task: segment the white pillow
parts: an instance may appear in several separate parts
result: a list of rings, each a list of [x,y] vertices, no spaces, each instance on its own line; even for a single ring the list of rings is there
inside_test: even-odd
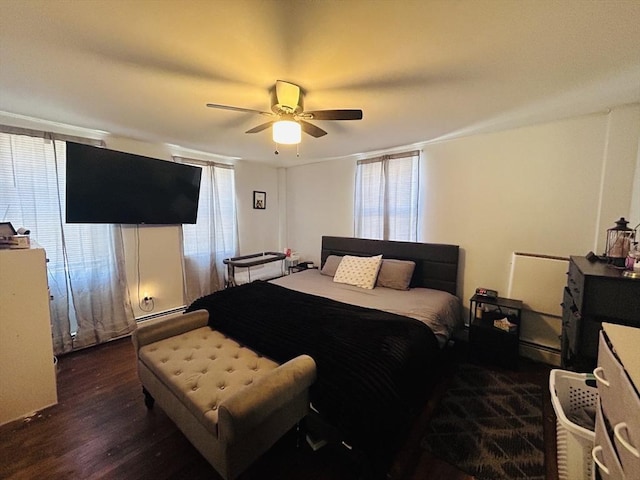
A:
[[[336,271],[333,281],[337,283],[344,283],[368,289],[373,289],[375,285],[377,277],[382,261],[382,255],[370,257],[361,257],[344,255]]]

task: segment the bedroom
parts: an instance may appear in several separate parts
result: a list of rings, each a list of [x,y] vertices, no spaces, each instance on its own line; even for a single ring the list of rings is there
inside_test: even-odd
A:
[[[593,37],[580,38],[589,54],[571,42],[571,34],[561,38],[586,70],[592,60],[597,74],[568,80],[559,87],[551,83],[543,93],[527,83],[533,97],[525,100],[510,89],[511,104],[505,96],[491,97],[496,109],[488,111],[477,97],[442,107],[435,97],[446,91],[424,92],[409,84],[417,77],[424,83],[446,81],[431,70],[431,78],[424,71],[410,79],[412,70],[405,65],[393,65],[399,74],[383,79],[409,98],[396,101],[382,83],[360,94],[357,86],[368,73],[358,70],[352,89],[338,96],[327,93],[319,107],[357,107],[365,110],[365,121],[383,106],[369,98],[381,94],[383,104],[400,104],[401,110],[380,114],[404,123],[402,115],[448,118],[443,110],[477,110],[486,116],[461,119],[453,124],[458,134],[445,139],[443,130],[415,137],[412,141],[383,140],[370,149],[359,144],[347,152],[376,155],[398,145],[418,144],[423,151],[422,172],[424,184],[420,233],[421,241],[459,244],[463,251],[460,297],[464,305],[478,285],[507,293],[512,253],[518,251],[564,256],[603,251],[605,230],[623,215],[634,225],[640,223],[640,157],[638,150],[640,126],[637,33],[628,26],[638,24],[637,2],[609,2],[614,32],[594,28],[607,14],[603,11],[586,13],[577,32],[593,31]],[[233,122],[229,135],[252,147],[254,153],[235,161],[240,254],[292,247],[307,260],[319,261],[321,235],[352,235],[354,156],[309,155],[314,144],[355,141],[355,134],[366,136],[361,142],[386,137],[382,127],[367,136],[366,126],[334,124],[327,139],[304,138],[299,161],[291,151],[280,153],[282,165],[274,164],[273,147],[267,136],[245,138],[244,131],[260,121],[254,117],[240,119],[203,108],[207,101],[266,108],[266,90],[280,74],[273,65],[252,64],[247,61],[241,68],[228,60],[224,67],[255,87],[245,101],[242,85],[233,84],[226,90],[192,79],[188,87],[199,90],[187,111],[170,114],[197,123],[190,128],[203,133]],[[140,129],[127,132],[113,123],[81,122],[79,114],[59,118],[54,112],[73,112],[79,103],[99,103],[89,92],[75,101],[67,97],[48,104],[49,87],[31,87],[41,105],[21,108],[5,87],[11,85],[18,99],[28,96],[8,76],[3,55],[1,124],[93,137],[103,135],[100,131],[117,132],[106,136],[107,147],[168,160],[175,154],[219,161],[222,149],[175,149],[165,143],[179,144],[172,133],[187,128],[173,125],[171,134],[147,137]],[[142,271],[156,301],[156,312],[183,306],[178,231],[176,227],[148,227],[140,229]],[[167,48],[171,60],[141,54],[140,50],[122,51],[117,43],[101,57],[122,53],[112,64],[114,71],[140,61],[155,75],[164,67],[180,72],[182,52]],[[503,15],[515,15],[508,2],[486,2],[471,12],[494,8]],[[267,209],[252,209],[252,191],[267,191]],[[411,52],[428,66],[430,57],[443,58],[446,54],[437,49]],[[124,231],[128,257],[135,259],[133,228]],[[138,95],[139,83],[121,86],[121,95],[133,99]],[[292,37],[314,27],[302,13]],[[505,46],[510,32],[486,42],[498,52]],[[313,51],[294,51],[298,62],[314,60]],[[553,45],[551,37],[538,54],[542,66]],[[269,72],[266,79],[247,74],[247,65]],[[505,78],[496,89],[505,88],[508,75],[497,67],[493,78]],[[583,8],[583,2],[568,2],[562,14]],[[458,32],[456,40],[469,46],[476,40]],[[64,14],[51,12],[51,25],[61,25]],[[618,62],[609,71],[601,66],[609,55]],[[545,335],[552,338],[560,320],[552,320]],[[320,61],[305,74],[310,78],[323,70]],[[128,278],[135,278],[135,260],[127,261]],[[16,20],[13,29],[1,28],[6,32],[29,26]],[[417,129],[406,116],[408,137]],[[165,114],[157,109],[145,114],[152,118]],[[310,164],[309,159],[327,157],[334,159]],[[491,58],[486,51],[465,56]],[[529,12],[542,25],[546,16]],[[47,76],[37,69],[24,75]],[[426,103],[414,112],[410,103]],[[331,22],[319,11],[317,21]],[[100,52],[104,44],[86,47]],[[179,98],[173,101],[183,107],[187,100]],[[261,35],[265,27],[270,22],[259,22]],[[484,26],[497,27],[495,18]],[[534,27],[527,31],[530,38],[536,35]],[[285,45],[273,39],[274,49]],[[257,33],[251,45],[259,45]],[[28,57],[42,59],[34,51]],[[567,17],[562,25],[573,25]],[[225,27],[221,31],[235,38]],[[408,72],[406,86],[402,72]],[[464,83],[465,77],[451,80]]]

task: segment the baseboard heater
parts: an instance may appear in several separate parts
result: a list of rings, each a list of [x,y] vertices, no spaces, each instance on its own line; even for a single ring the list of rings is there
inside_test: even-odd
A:
[[[186,306],[182,306],[171,309],[142,316],[136,318],[136,322],[141,322],[177,313],[183,312],[186,308]]]
[[[519,345],[520,355],[533,360],[551,365],[559,366],[561,363],[561,352],[559,349],[524,340],[520,340]]]
[[[508,292],[508,297],[521,299],[524,305],[522,329],[520,339],[520,355],[536,360],[555,365],[560,365],[560,342],[562,315],[562,293],[565,285],[569,259],[566,257],[534,253],[514,252],[512,256]]]

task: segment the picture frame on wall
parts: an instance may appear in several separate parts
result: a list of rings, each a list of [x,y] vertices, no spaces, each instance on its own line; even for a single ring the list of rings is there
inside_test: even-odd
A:
[[[253,208],[256,209],[266,209],[266,192],[260,191],[253,191]]]

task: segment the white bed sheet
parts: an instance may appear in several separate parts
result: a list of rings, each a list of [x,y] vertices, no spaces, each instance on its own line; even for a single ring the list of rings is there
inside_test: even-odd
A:
[[[333,277],[321,274],[318,269],[311,269],[272,280],[270,282],[281,286],[305,293],[324,297],[345,303],[384,311],[416,319],[424,323],[431,328],[438,340],[440,347],[444,346],[455,330],[462,325],[460,301],[457,297],[446,292],[427,288],[413,288],[407,291],[403,291],[380,287],[369,290],[345,284],[333,282]]]

